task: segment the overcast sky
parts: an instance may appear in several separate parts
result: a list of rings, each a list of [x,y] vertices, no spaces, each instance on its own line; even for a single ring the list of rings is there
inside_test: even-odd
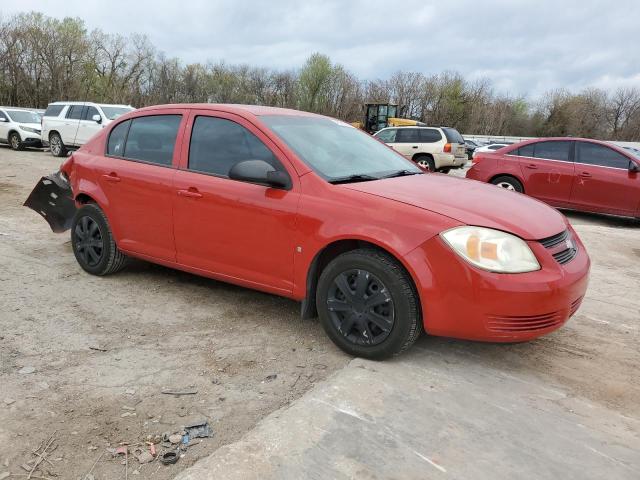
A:
[[[185,0],[179,1],[137,0],[23,0],[17,1],[1,0],[0,13],[5,17],[13,13],[34,10],[56,17],[75,16],[83,18],[89,28],[100,28],[106,32],[126,34],[134,32],[146,33],[154,45],[169,56],[176,56],[186,62],[226,61],[280,69],[299,67],[312,52],[322,52],[364,79],[385,78],[398,70],[434,73],[449,70],[460,71],[466,78],[489,77],[498,91],[534,98],[549,88],[580,89],[587,86],[606,88],[640,85],[640,0],[529,0],[451,0],[445,1],[415,0],[325,0],[321,1],[275,0]]]

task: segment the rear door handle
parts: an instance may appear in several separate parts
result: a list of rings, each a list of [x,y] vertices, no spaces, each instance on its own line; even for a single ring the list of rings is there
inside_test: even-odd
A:
[[[584,178],[588,178],[593,177],[591,176],[593,175],[588,172],[581,172],[579,175],[579,176]]]
[[[111,174],[105,174],[101,176],[106,180],[110,182],[116,183],[121,181],[121,178],[117,176],[118,175],[114,172],[109,173]]]
[[[412,146],[413,149],[418,149],[418,146]]]
[[[198,190],[192,187],[187,190],[178,190],[177,193],[180,197],[181,196],[189,198],[201,198],[203,195],[197,191]]]
[[[539,167],[535,164],[528,164],[527,163],[526,168],[532,169],[536,169]]]

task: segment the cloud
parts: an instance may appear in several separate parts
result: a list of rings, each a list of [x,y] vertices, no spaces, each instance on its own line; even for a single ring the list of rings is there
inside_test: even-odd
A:
[[[478,1],[464,0],[446,2],[419,0],[390,1],[333,0],[300,2],[295,0],[249,1],[197,0],[161,3],[151,0],[96,2],[81,0],[20,0],[0,7],[4,16],[21,11],[36,10],[52,16],[76,16],[84,19],[89,28],[99,28],[110,33],[145,33],[160,50],[185,62],[225,61],[281,69],[298,68],[312,52],[325,53],[361,78],[371,79],[384,78],[399,70],[429,74],[455,69],[470,79],[489,78],[500,93],[535,97],[548,89],[563,88],[577,90],[590,86],[604,88],[637,85],[640,77],[640,52],[638,39],[640,3],[635,0],[606,1],[584,0],[549,1],[497,0]]]

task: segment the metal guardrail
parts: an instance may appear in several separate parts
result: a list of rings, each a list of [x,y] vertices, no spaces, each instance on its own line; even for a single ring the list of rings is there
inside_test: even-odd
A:
[[[527,137],[507,136],[487,135],[483,135],[463,134],[463,138],[473,140],[477,140],[482,142],[499,143],[516,143],[527,140],[534,140],[541,137]],[[631,147],[635,148],[640,149],[640,142],[611,141],[608,142],[623,147]]]

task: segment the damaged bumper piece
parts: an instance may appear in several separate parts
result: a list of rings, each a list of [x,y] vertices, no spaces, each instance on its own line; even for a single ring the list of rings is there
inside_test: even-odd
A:
[[[76,207],[71,188],[68,182],[61,172],[58,172],[41,178],[25,202],[24,205],[41,215],[49,224],[53,232],[60,233],[70,229],[73,217],[75,213]]]

